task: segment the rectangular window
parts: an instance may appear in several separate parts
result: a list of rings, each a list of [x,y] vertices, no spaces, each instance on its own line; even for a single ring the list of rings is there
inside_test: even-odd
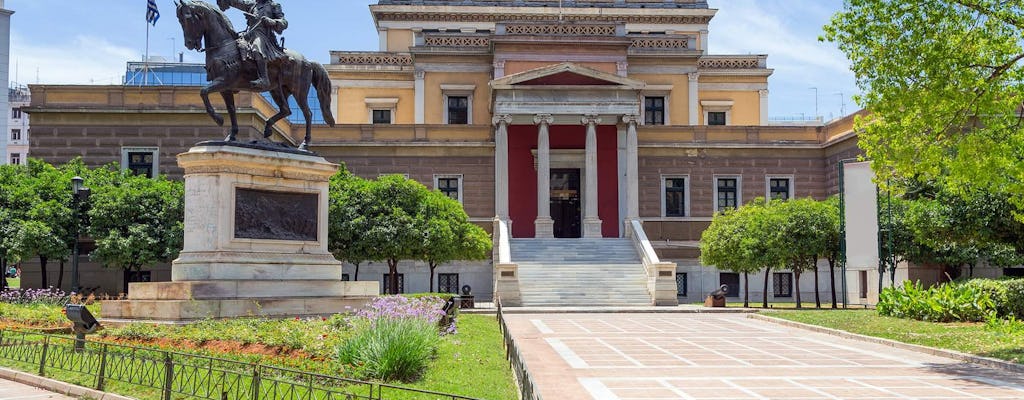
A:
[[[664,184],[665,214],[666,217],[686,217],[686,178],[665,178]]]
[[[645,110],[644,123],[648,125],[665,125],[665,97],[645,97],[644,101]]]
[[[342,281],[345,282],[351,281],[351,278],[349,274],[342,274]]]
[[[716,112],[708,112],[707,115],[708,120],[707,121],[707,125],[717,125],[722,126],[726,125],[726,112],[722,111]]]
[[[154,178],[154,167],[155,157],[153,152],[128,152],[128,168],[133,174],[138,175],[145,176],[149,178]]]
[[[392,110],[388,109],[373,109],[372,112],[372,124],[392,124]]]
[[[22,118],[22,109],[20,108],[12,108],[12,118],[14,119],[18,119]]]
[[[868,298],[868,282],[867,271],[859,271],[859,298],[864,299]]]
[[[785,201],[790,199],[791,179],[787,178],[769,178],[769,193],[770,199],[777,200],[781,200]]]
[[[688,279],[687,273],[676,273],[677,293],[677,297],[687,297]]]
[[[1009,277],[1024,277],[1024,268],[1004,268],[1003,273],[1004,271],[1004,276]]]
[[[774,297],[792,297],[793,283],[793,273],[773,273],[773,293]]]
[[[740,277],[738,273],[720,273],[720,285],[726,285],[728,289],[727,297],[740,297]]]
[[[390,282],[390,273],[384,273],[383,275],[382,294],[389,294]],[[401,294],[405,293],[404,284],[404,274],[397,274],[398,293]]]
[[[21,154],[19,153],[13,153],[12,155],[11,153],[10,164],[13,165],[21,165]]]
[[[438,293],[448,293],[459,294],[459,274],[455,273],[443,273],[438,275]]]
[[[457,201],[462,202],[462,190],[461,186],[462,178],[460,175],[435,175],[435,188],[443,194]]]
[[[22,140],[22,134],[20,129],[12,129],[11,132],[11,140],[14,141],[18,141]]]
[[[448,96],[447,99],[448,124],[460,124],[464,125],[469,123],[469,96]]]
[[[717,196],[716,203],[716,209],[719,211],[723,211],[729,208],[736,208],[738,204],[738,178],[718,178],[716,181]]]

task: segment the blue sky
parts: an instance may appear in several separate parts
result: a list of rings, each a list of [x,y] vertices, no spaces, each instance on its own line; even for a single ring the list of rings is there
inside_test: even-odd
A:
[[[818,42],[821,28],[842,5],[842,0],[709,0],[710,6],[720,9],[710,28],[712,54],[769,54],[768,65],[776,71],[770,82],[770,116],[775,117],[809,117],[815,114],[815,86],[818,90],[818,113],[827,119],[840,116],[841,104],[845,101],[845,112],[849,114],[857,109],[851,98],[857,90],[846,59],[832,44]],[[24,83],[110,84],[121,82],[127,60],[141,60],[146,45],[145,0],[7,0],[5,6],[16,12],[12,19],[11,79]],[[318,61],[329,62],[329,50],[377,50],[377,38],[368,9],[373,0],[279,0],[291,24],[285,34],[287,45]],[[201,62],[203,55],[183,49],[180,27],[174,14],[173,0],[157,0],[163,16],[150,33],[150,54],[168,57],[177,52],[185,52],[186,61]],[[237,29],[244,26],[240,13],[231,11]]]

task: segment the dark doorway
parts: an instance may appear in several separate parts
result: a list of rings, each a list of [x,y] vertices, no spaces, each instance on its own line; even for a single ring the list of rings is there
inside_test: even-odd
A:
[[[581,238],[581,207],[580,184],[580,169],[551,169],[551,216],[554,221],[553,232],[555,238]]]

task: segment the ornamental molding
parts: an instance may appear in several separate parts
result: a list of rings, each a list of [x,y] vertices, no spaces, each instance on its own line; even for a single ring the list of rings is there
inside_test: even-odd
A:
[[[698,67],[704,69],[761,69],[761,57],[727,57],[717,58],[705,57],[698,61]]]
[[[689,49],[689,38],[636,38],[632,39],[631,47],[634,48],[657,49],[671,49],[682,50]]]
[[[424,37],[424,46],[445,47],[489,47],[491,42],[490,37],[474,36],[466,36],[430,35]]]
[[[550,15],[522,14],[476,14],[454,13],[425,13],[381,12],[377,14],[377,21],[469,22],[558,22],[558,19]],[[691,16],[675,15],[612,15],[564,15],[562,21],[577,22],[616,22],[644,24],[694,24],[705,25],[709,23],[712,17],[704,15]]]

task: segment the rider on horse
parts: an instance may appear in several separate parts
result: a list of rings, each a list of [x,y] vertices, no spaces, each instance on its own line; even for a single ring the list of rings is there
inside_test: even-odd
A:
[[[246,16],[248,28],[243,37],[248,43],[248,51],[243,50],[243,60],[255,60],[257,67],[258,79],[250,83],[254,89],[262,91],[270,90],[271,86],[268,71],[268,64],[288,57],[283,48],[275,38],[289,26],[281,6],[273,0],[217,0],[218,5],[223,12],[232,7],[241,10]]]

